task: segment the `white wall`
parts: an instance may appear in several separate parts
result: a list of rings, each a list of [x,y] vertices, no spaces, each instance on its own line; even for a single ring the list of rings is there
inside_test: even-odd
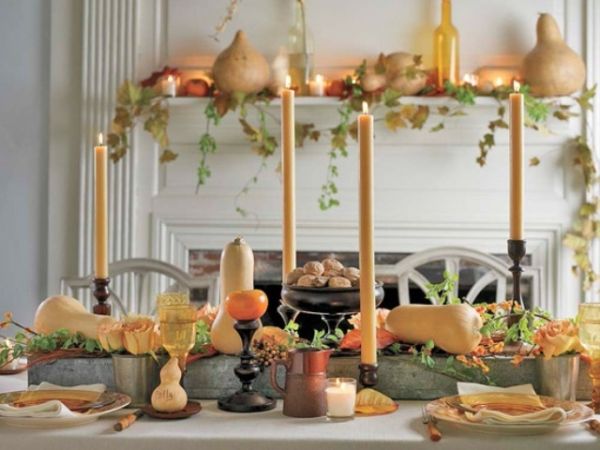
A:
[[[4,0],[1,5],[0,22],[0,56],[2,63],[0,73],[0,310],[12,310],[16,317],[26,323],[30,322],[37,304],[46,292],[47,238],[48,121],[50,3],[43,0]]]

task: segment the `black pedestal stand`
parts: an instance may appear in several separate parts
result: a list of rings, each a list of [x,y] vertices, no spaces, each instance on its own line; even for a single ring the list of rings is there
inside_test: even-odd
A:
[[[511,318],[515,316],[514,309],[517,303],[523,308],[523,302],[521,292],[521,275],[523,271],[521,264],[522,259],[526,254],[526,240],[516,240],[510,239],[507,241],[508,247],[508,255],[514,264],[508,269],[512,273],[513,283],[513,292],[512,299],[513,301],[510,313],[511,313]]]
[[[226,411],[247,413],[254,412],[267,411],[272,409],[277,405],[275,400],[255,390],[252,386],[253,382],[259,374],[260,370],[256,363],[252,363],[253,355],[250,350],[252,337],[258,328],[260,324],[258,320],[252,321],[238,321],[234,326],[242,339],[243,349],[240,358],[241,362],[234,370],[235,374],[242,383],[242,388],[229,397],[219,399],[218,404],[219,408]]]

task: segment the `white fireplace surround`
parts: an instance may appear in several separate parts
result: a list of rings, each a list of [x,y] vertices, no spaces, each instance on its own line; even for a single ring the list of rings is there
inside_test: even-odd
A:
[[[209,160],[214,176],[195,194],[196,143],[203,130],[204,99],[177,99],[171,102],[170,139],[180,158],[168,165],[158,166],[158,148],[139,126],[132,138],[132,149],[124,160],[110,168],[110,258],[153,257],[187,270],[189,249],[219,249],[236,235],[243,235],[257,251],[281,248],[281,187],[274,170],[279,158],[277,154],[243,203],[247,209],[257,213],[259,220],[241,217],[234,212],[232,198],[260,162],[244,140],[235,117],[228,116],[215,131],[220,151]],[[476,166],[477,143],[498,105],[485,99],[469,110],[469,116],[446,122],[446,129],[438,133],[408,130],[391,133],[381,127],[376,127],[376,251],[414,252],[437,246],[465,246],[492,253],[505,253],[508,230],[508,168],[507,133],[500,131],[486,167]],[[77,257],[79,275],[92,272],[92,169],[91,146],[95,132],[109,127],[116,88],[126,77],[138,80],[166,64],[196,71],[208,67],[217,50],[227,45],[236,28],[246,28],[258,48],[269,40],[259,32],[267,19],[279,20],[287,10],[278,0],[249,0],[242,2],[238,15],[218,44],[205,38],[226,6],[224,2],[181,0],[84,0],[81,13],[82,57],[81,128],[79,154],[81,162]],[[527,157],[540,156],[541,166],[526,169],[526,238],[533,265],[541,268],[545,294],[540,305],[561,316],[573,315],[582,296],[578,280],[571,273],[571,254],[560,244],[581,200],[581,185],[571,163],[572,154],[564,142],[581,130],[581,122],[552,124],[557,133],[548,137],[531,131],[526,132]],[[472,24],[458,14],[474,11],[476,0],[454,0],[454,12],[463,43],[463,68],[468,71],[491,61],[486,52],[495,52],[508,62],[532,45],[537,11],[548,11],[556,17],[570,46],[586,56],[590,81],[600,79],[600,63],[592,58],[600,49],[600,31],[589,24],[600,21],[600,2],[539,0],[526,4],[517,0],[489,2],[491,23]],[[341,207],[324,213],[318,209],[317,200],[325,174],[327,140],[297,150],[298,248],[304,250],[357,251],[357,173],[356,146],[351,142],[349,158],[339,161]],[[428,52],[421,39],[394,33],[390,27],[368,29],[375,35],[351,48],[347,34],[332,42],[331,34],[321,30],[333,26],[313,12],[316,47],[327,55],[317,61],[318,70],[326,74],[337,73],[359,63],[361,54],[374,58],[380,50],[412,49]],[[336,106],[331,100],[297,106],[297,119],[314,122],[318,129],[336,124]],[[360,20],[359,0],[334,0],[326,4],[308,0],[308,11],[322,7],[328,10],[343,2],[353,24]],[[424,9],[417,0],[399,2],[417,11],[428,26],[436,17],[437,0]],[[514,23],[517,35],[527,43],[507,50],[499,32]],[[56,273],[67,266],[64,256],[51,247],[49,257],[55,264],[49,270],[49,280],[73,273]],[[389,42],[394,38],[398,44],[389,49],[376,47],[377,42]],[[269,7],[264,18],[247,4]],[[434,107],[448,100],[418,98]],[[383,2],[371,5],[382,9],[395,7]],[[599,117],[591,125],[600,136]],[[61,224],[51,216],[50,231]],[[345,45],[333,58],[335,44]],[[386,15],[385,11],[375,14],[378,19]],[[276,103],[269,108],[278,115]],[[397,14],[398,23],[408,20]]]

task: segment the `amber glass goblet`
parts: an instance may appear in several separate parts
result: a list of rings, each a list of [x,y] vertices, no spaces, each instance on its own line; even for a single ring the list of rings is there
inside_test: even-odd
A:
[[[193,347],[195,343],[195,335],[196,309],[189,305],[174,305],[172,306],[162,306],[159,311],[160,331],[162,345],[171,357],[177,357],[182,373],[185,373],[186,365],[186,360],[189,352]]]
[[[591,360],[590,364],[589,375],[592,381],[592,399],[591,406],[596,413],[600,413],[600,303],[585,303],[580,305],[578,317],[579,321],[579,335],[581,343],[589,355]]]

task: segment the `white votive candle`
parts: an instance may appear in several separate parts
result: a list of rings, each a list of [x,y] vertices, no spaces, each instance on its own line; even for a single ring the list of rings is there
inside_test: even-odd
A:
[[[174,75],[168,75],[167,78],[163,79],[162,82],[162,93],[164,96],[171,97],[175,97],[176,95],[177,87],[177,83],[175,77],[172,76]]]
[[[327,410],[327,416],[331,418],[346,418],[353,417],[355,412],[356,394],[356,380],[349,378],[335,378],[331,379],[328,379],[326,390]]]
[[[323,76],[319,74],[315,76],[315,80],[309,82],[309,91],[311,96],[316,96],[320,97],[325,95],[325,81]]]

